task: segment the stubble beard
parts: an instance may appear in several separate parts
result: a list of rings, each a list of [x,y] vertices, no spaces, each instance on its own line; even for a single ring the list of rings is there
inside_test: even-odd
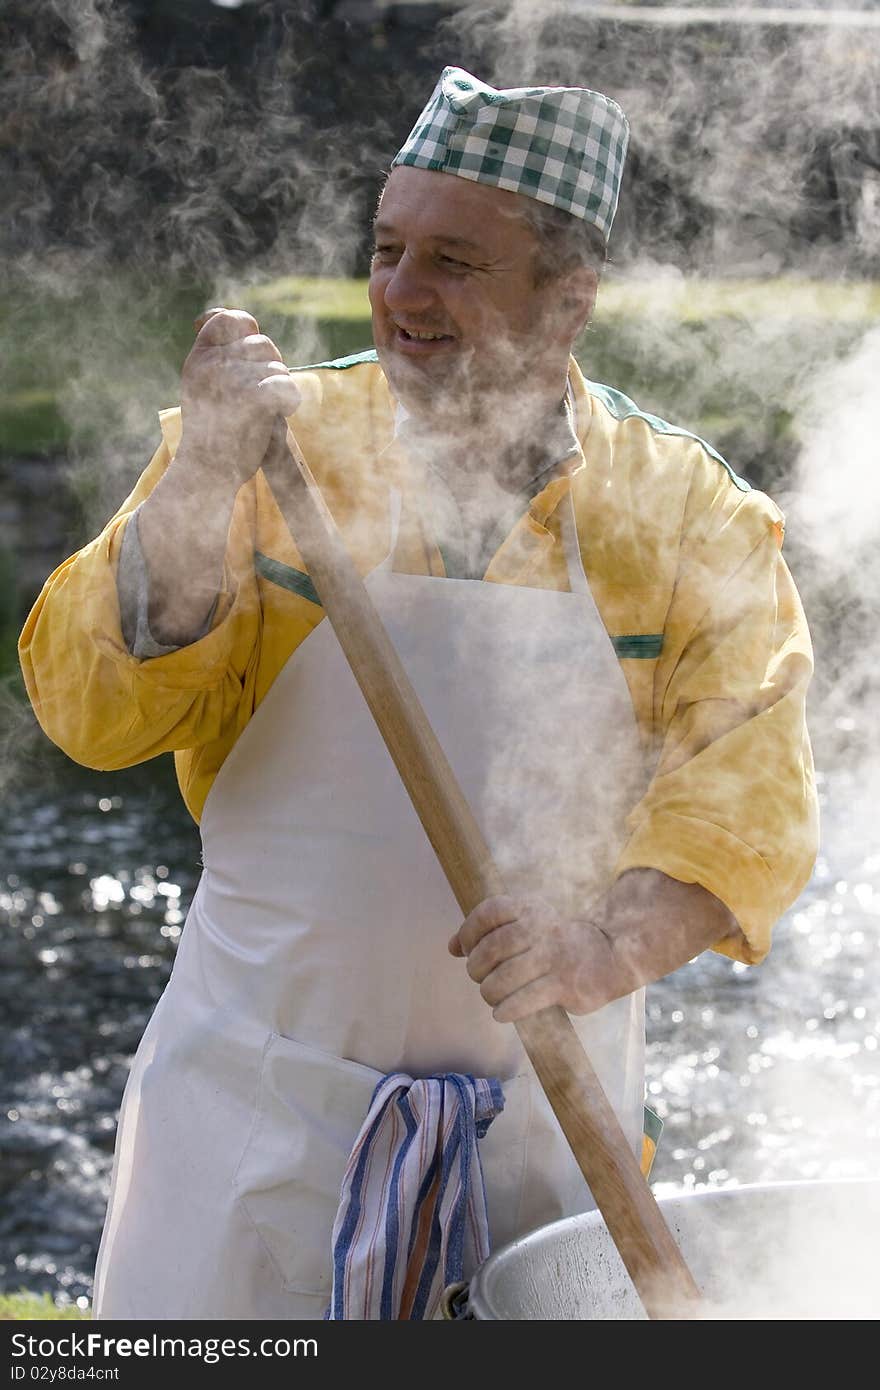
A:
[[[424,371],[399,370],[399,364],[381,362],[394,395],[424,430],[454,436],[464,442],[470,438],[484,449],[493,440],[500,446],[511,444],[518,432],[518,420],[530,413],[527,402],[531,394],[531,373],[523,368],[523,362],[479,362],[471,351],[467,356],[448,364],[448,370]]]

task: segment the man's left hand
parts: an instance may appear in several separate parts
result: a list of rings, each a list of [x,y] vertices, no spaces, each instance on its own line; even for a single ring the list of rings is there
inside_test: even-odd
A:
[[[559,1005],[574,1015],[585,1015],[679,968],[706,949],[725,941],[742,940],[737,922],[726,906],[699,884],[680,882],[655,869],[639,868],[624,872],[587,918],[564,918],[542,899],[501,895],[485,899],[471,912],[449,942],[450,954],[467,959],[467,969],[499,1022],[515,1022],[549,1005]]]
[[[595,921],[565,919],[543,900],[497,896],[484,900],[471,912],[448,944],[451,955],[467,958],[467,972],[480,986],[482,996],[493,1009],[493,1017],[500,1022],[515,1022],[547,1006],[557,1004],[576,1016],[589,1013],[628,990],[621,980],[611,941]]]

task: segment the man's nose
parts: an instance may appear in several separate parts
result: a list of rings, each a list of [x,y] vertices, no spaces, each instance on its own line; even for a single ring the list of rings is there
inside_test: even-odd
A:
[[[434,304],[436,296],[429,276],[408,253],[404,252],[398,261],[385,287],[384,300],[387,308],[391,313],[420,312],[429,308]]]

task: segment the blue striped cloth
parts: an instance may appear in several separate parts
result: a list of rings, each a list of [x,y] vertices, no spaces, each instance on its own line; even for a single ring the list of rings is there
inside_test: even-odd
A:
[[[330,1320],[416,1320],[432,1318],[445,1286],[461,1280],[465,1261],[471,1271],[486,1259],[490,1249],[484,1180],[477,1142],[505,1104],[500,1082],[455,1073],[416,1080],[403,1073],[391,1073],[378,1083],[348,1163],[332,1235],[333,1281],[330,1305],[324,1317]]]

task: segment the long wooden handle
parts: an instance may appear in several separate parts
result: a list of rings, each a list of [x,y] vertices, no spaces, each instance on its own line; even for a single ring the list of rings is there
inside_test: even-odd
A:
[[[290,430],[286,439],[296,467],[286,458],[264,466],[264,471],[345,655],[464,915],[486,898],[505,890],[481,831]],[[650,1318],[693,1317],[699,1292],[564,1009],[556,1006],[541,1011],[514,1025]]]

